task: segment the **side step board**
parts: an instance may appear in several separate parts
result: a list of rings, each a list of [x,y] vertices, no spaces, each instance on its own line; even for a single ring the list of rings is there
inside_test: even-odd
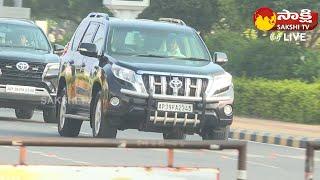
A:
[[[66,118],[78,120],[85,121],[90,121],[90,118],[82,116],[69,114],[65,114],[64,117]]]

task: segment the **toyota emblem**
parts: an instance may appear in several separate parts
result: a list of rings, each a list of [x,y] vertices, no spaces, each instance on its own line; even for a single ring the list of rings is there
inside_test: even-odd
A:
[[[174,79],[170,81],[169,85],[172,89],[177,90],[179,90],[182,86],[183,85],[182,81],[177,78],[172,78]]]
[[[21,71],[25,71],[29,69],[29,64],[25,62],[19,62],[16,64],[16,68]]]

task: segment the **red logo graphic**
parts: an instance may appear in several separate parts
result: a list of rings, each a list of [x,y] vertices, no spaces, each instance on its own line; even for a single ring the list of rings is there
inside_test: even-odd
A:
[[[257,10],[254,14],[253,18],[256,28],[263,31],[273,30],[286,31],[305,31],[312,30],[316,28],[318,24],[318,13],[309,9],[303,9],[299,12],[291,12],[285,9],[284,9],[280,12],[275,13],[273,10],[267,7],[262,7]]]

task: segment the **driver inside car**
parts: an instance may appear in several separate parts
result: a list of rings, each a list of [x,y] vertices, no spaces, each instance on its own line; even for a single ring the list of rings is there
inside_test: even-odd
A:
[[[166,43],[167,49],[167,55],[171,57],[184,57],[186,56],[181,53],[179,45],[176,37],[169,36]]]

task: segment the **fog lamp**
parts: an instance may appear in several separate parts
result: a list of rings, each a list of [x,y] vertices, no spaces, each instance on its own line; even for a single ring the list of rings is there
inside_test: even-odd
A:
[[[224,108],[224,112],[226,116],[231,116],[233,112],[233,109],[231,105],[226,105]]]
[[[113,106],[117,106],[121,103],[120,102],[119,98],[115,97],[112,97],[110,100],[110,104]]]

